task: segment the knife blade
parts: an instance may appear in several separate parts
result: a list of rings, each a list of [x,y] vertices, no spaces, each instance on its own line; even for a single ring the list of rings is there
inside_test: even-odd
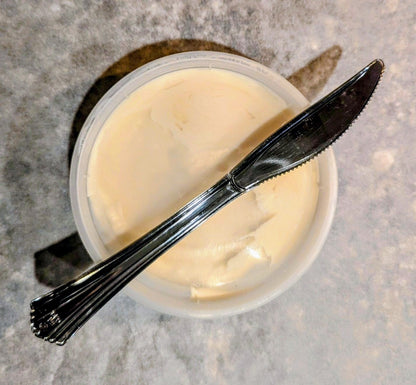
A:
[[[83,324],[128,283],[167,250],[221,208],[247,191],[266,180],[289,171],[316,156],[343,134],[357,117],[368,102],[382,74],[384,66],[382,60],[375,60],[338,88],[297,116],[269,137],[245,158],[229,173],[213,186],[187,204],[175,214],[136,241],[108,259],[95,265],[75,279],[31,301],[31,328],[35,335],[48,341],[62,346]]]
[[[343,84],[332,92],[308,108],[278,130],[263,142],[230,172],[233,182],[242,190],[250,189],[268,179],[286,172],[304,163],[317,155],[329,146],[347,130],[365,107],[374,91],[381,77],[384,67],[382,60],[376,59]]]

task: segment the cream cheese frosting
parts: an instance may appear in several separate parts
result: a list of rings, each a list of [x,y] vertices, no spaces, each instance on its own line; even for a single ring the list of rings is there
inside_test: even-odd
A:
[[[217,69],[186,69],[167,74],[149,82],[136,90],[115,109],[102,127],[92,150],[88,168],[87,186],[91,211],[100,236],[110,253],[114,253],[132,242],[170,216],[198,194],[209,188],[255,147],[291,117],[293,113],[285,101],[259,82],[234,72]],[[216,298],[229,295],[258,283],[289,255],[310,225],[315,212],[319,191],[319,175],[316,161],[312,161],[286,174],[267,181],[229,204],[168,251],[145,270],[148,274],[189,288],[190,297],[200,300]]]

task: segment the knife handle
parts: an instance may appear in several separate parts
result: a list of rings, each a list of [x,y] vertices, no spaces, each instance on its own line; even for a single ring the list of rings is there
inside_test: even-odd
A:
[[[197,197],[186,205],[174,215],[127,247],[111,257],[95,265],[77,278],[31,301],[31,327],[36,336],[53,343],[62,345],[91,317],[106,303],[136,276],[173,245],[222,207],[244,192],[233,183],[232,177],[227,175],[212,187]]]

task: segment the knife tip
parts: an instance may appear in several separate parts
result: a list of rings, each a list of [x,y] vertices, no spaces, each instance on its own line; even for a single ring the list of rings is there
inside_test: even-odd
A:
[[[384,61],[381,59],[379,58],[372,61],[369,66],[370,67],[376,68],[378,71],[382,72],[384,70],[385,66]]]

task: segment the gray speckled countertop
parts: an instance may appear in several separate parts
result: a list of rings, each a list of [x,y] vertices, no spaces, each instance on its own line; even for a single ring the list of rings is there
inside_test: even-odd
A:
[[[416,384],[416,110],[415,106],[416,10],[414,0],[362,1],[261,1],[255,6],[253,1],[123,1],[21,1],[1,0],[0,11],[0,384],[195,384]],[[75,232],[68,196],[68,143],[102,90],[131,69],[155,57],[183,50],[206,48],[237,51],[267,65],[287,77],[331,47],[337,64],[332,74],[321,74],[314,64],[308,82],[298,85],[312,98],[324,94],[377,56],[386,60],[385,77],[370,105],[351,131],[335,145],[339,171],[339,202],[333,226],[323,251],[308,273],[291,289],[270,304],[244,315],[210,321],[202,321],[164,316],[136,304],[124,294],[118,295],[63,348],[35,339],[29,328],[29,301],[46,290],[45,273],[53,283],[53,272],[68,267],[53,258],[40,269],[33,255]]]

